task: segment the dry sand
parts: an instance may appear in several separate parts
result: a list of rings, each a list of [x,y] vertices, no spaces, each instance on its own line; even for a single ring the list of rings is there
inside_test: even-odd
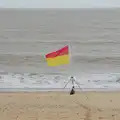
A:
[[[68,93],[56,92],[43,92],[45,93],[39,92],[41,93],[0,93],[0,120],[120,120],[120,93],[118,92],[97,92],[77,93],[71,97]]]

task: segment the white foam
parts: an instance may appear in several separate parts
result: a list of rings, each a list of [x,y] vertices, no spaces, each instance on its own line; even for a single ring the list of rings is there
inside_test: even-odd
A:
[[[43,90],[49,90],[47,91],[53,90],[51,91],[55,90],[55,91],[59,89],[59,90],[63,90],[64,86],[66,85],[69,80],[69,76],[65,75],[53,75],[47,74],[47,75],[35,73],[26,73],[22,74],[18,73],[7,73],[3,72],[3,74],[0,74],[0,89],[3,90],[4,88],[5,92],[7,89],[14,89],[16,92],[16,88],[19,92],[20,89],[29,91],[33,89],[36,90],[36,89]],[[75,84],[75,88],[79,88],[79,85],[82,89],[83,90],[111,90],[115,89],[119,90],[120,89],[120,85],[119,80],[120,74],[118,73],[114,73],[110,74],[85,74],[80,76],[76,76],[76,80],[77,84]],[[66,89],[68,89],[72,87],[72,83],[70,82],[66,87]]]

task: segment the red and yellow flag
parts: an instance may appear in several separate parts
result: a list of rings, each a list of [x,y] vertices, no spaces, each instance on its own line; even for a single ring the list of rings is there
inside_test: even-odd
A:
[[[69,60],[70,62],[69,57],[69,53],[68,46],[66,46],[54,52],[52,52],[46,55],[46,58],[48,66],[56,66],[65,64],[69,64]]]

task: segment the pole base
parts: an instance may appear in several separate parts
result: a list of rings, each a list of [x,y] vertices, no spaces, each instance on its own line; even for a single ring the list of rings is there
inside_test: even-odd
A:
[[[70,92],[70,96],[71,95],[75,94],[74,86]]]

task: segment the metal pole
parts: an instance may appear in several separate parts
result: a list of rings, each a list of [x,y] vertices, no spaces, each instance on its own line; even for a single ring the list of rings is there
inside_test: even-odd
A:
[[[71,80],[71,78],[66,84],[64,87],[64,90],[68,84]]]

